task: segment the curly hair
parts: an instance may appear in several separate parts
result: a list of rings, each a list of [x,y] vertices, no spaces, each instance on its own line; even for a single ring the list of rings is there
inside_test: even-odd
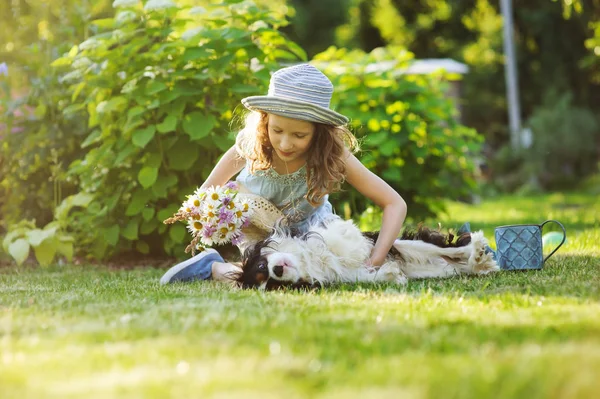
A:
[[[308,190],[305,197],[310,204],[315,207],[321,204],[324,196],[340,190],[346,176],[345,148],[354,154],[358,149],[358,141],[346,126],[337,126],[315,123],[315,131],[308,151],[307,168],[307,182]],[[250,172],[253,173],[258,170],[266,170],[272,167],[273,151],[268,134],[268,114],[264,112],[250,112],[246,118],[244,127],[238,134],[236,141],[236,148],[239,154],[250,162]]]

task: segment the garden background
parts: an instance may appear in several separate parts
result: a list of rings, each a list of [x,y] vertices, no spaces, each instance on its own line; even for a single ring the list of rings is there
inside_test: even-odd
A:
[[[351,396],[482,397],[589,397],[598,390],[599,359],[600,195],[600,0],[530,0],[513,4],[514,30],[522,124],[532,138],[516,147],[509,140],[500,2],[451,0],[190,1],[180,0],[10,0],[0,11],[0,326],[0,384],[11,397],[76,396],[83,394],[138,396],[227,395]],[[310,61],[324,70],[336,87],[333,107],[351,118],[351,127],[361,142],[360,160],[394,187],[408,201],[409,223],[422,222],[454,229],[467,219],[493,241],[493,227],[511,223],[540,223],[551,217],[566,223],[569,241],[537,274],[506,274],[482,279],[412,282],[405,288],[347,286],[310,293],[240,293],[210,284],[160,288],[157,282],[163,269],[181,257],[189,238],[184,226],[162,224],[206,177],[224,150],[232,145],[243,114],[240,98],[266,91],[271,72],[283,65]],[[338,213],[355,220],[365,229],[377,228],[381,214],[349,187],[331,197]],[[468,66],[467,72],[410,73],[418,60],[451,59]],[[70,378],[74,358],[81,367]]]

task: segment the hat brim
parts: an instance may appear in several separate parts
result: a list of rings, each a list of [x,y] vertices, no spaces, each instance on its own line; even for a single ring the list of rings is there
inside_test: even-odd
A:
[[[248,109],[254,111],[261,111],[295,119],[303,120],[337,126],[345,125],[349,120],[347,117],[332,110],[309,103],[280,97],[270,96],[251,96],[241,100],[242,104]]]

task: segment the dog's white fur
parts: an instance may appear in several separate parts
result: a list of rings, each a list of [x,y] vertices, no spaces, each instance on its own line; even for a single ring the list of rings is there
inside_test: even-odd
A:
[[[405,285],[407,278],[420,278],[447,277],[459,274],[486,274],[499,269],[491,254],[486,254],[485,249],[487,242],[481,232],[471,233],[471,243],[463,247],[453,248],[442,248],[422,241],[398,240],[392,245],[402,254],[402,259],[391,257],[378,269],[368,267],[367,264],[373,245],[372,241],[362,235],[357,226],[351,221],[337,219],[330,222],[325,226],[319,225],[310,227],[308,239],[293,238],[283,231],[276,229],[271,238],[272,244],[262,249],[261,254],[267,257],[270,278],[293,283],[300,281],[321,284],[341,282],[392,282]],[[282,274],[277,277],[274,267]]]

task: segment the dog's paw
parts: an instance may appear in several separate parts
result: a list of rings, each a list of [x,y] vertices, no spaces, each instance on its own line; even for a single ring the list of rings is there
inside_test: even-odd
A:
[[[406,276],[402,274],[398,274],[400,275],[397,275],[394,281],[395,284],[400,285],[406,285],[408,282],[408,280]]]
[[[486,274],[495,271],[499,269],[497,264],[494,260],[492,254],[486,251],[488,242],[481,231],[478,231],[471,234],[472,251],[468,261],[468,265],[471,272],[477,274]]]
[[[399,268],[395,262],[387,262],[381,266],[377,272],[378,280],[383,281],[393,282],[397,284],[406,284],[406,278],[401,272]]]

